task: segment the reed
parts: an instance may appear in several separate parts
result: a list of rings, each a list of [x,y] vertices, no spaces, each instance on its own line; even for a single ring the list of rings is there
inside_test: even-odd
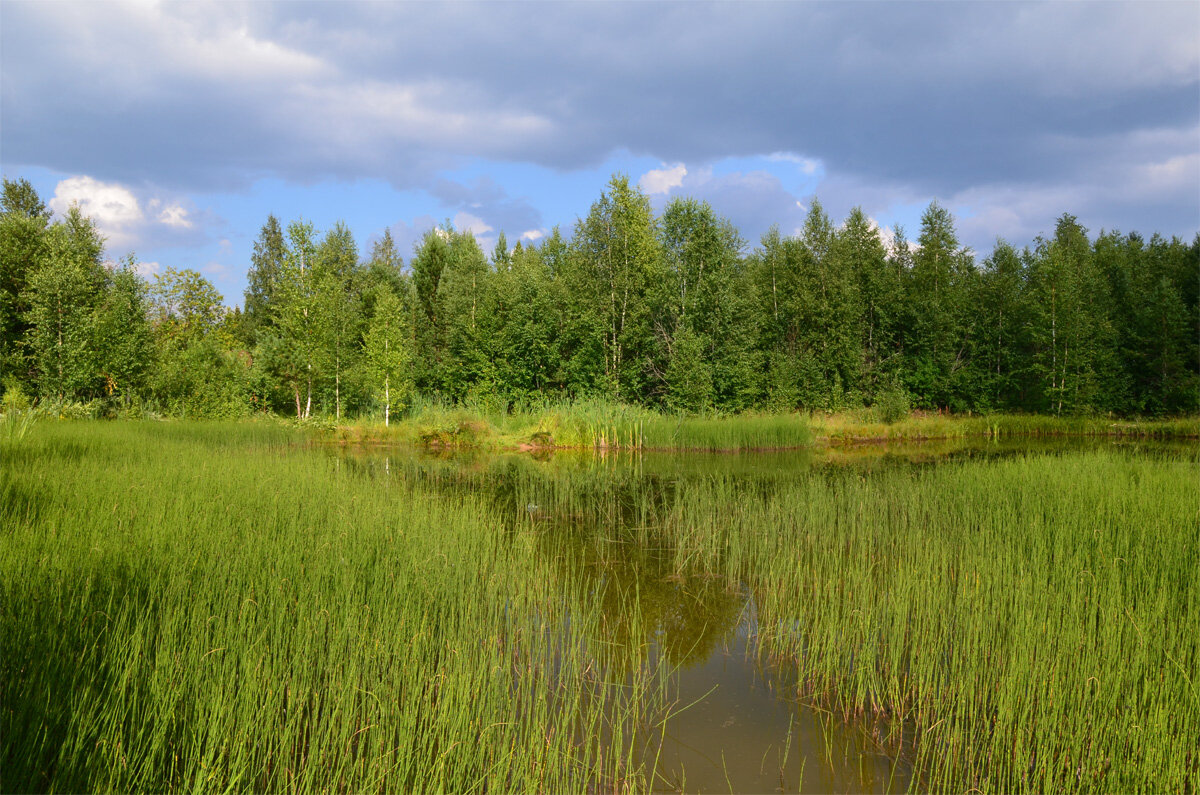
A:
[[[309,433],[277,424],[106,423],[40,422],[20,444],[0,447],[0,767],[8,790],[286,789],[643,790],[655,779],[655,734],[673,707],[669,673],[707,645],[751,602],[756,616],[755,649],[800,699],[861,730],[917,772],[913,786],[939,791],[1200,791],[1199,539],[1195,447],[1129,445],[1021,453],[998,442],[993,457],[829,459],[806,450],[762,467],[748,456],[691,457],[674,469],[665,458],[610,449],[548,463],[525,456],[447,458],[406,450],[350,454],[309,445]]]
[[[807,468],[730,469],[681,467],[670,473],[651,458],[578,458],[556,468],[519,458],[441,469],[442,490],[488,494],[499,514],[517,518],[532,504],[543,521],[573,529],[593,560],[611,560],[633,549],[656,556],[655,577],[694,582],[697,572],[750,593],[757,612],[758,650],[796,683],[794,695],[865,731],[918,772],[917,786],[935,790],[1192,792],[1200,786],[1200,697],[1198,693],[1200,609],[1194,573],[1200,569],[1200,542],[1194,529],[1200,513],[1194,446],[1110,446],[1026,453],[1002,449],[993,457],[971,457],[931,463],[927,457],[833,465],[809,456]],[[558,550],[569,548],[567,541],[542,536]]]
[[[5,699],[0,719],[0,762],[6,790],[454,790],[576,791],[590,788],[643,789],[650,773],[639,762],[636,727],[652,726],[666,708],[646,682],[659,675],[590,640],[602,635],[604,618],[578,573],[536,556],[530,537],[504,534],[492,508],[471,494],[450,497],[363,475],[318,451],[303,449],[304,435],[278,426],[58,423],[38,426],[19,450],[5,450],[0,476],[0,675]]]
[[[937,790],[1024,791],[1195,791],[1200,783],[1200,696],[1198,692],[1200,613],[1195,574],[1200,568],[1195,455],[1158,459],[1107,451],[887,469],[864,478],[850,469],[776,486],[766,499],[749,500],[728,480],[693,490],[671,511],[679,558],[700,561],[748,584],[758,608],[762,648],[802,682],[798,693],[851,721],[884,724],[894,753],[909,745],[925,786]]]

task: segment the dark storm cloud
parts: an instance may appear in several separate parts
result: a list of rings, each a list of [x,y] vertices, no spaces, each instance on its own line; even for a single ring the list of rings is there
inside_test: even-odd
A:
[[[152,181],[180,189],[234,187],[268,174],[298,181],[383,177],[398,187],[440,188],[435,175],[469,158],[528,162],[564,169],[596,166],[617,149],[687,164],[782,151],[820,158],[832,180],[878,192],[950,197],[990,189],[999,197],[1027,184],[1054,193],[1078,193],[1097,207],[1107,204],[1081,187],[1119,193],[1124,179],[1176,169],[1154,203],[1170,229],[1197,226],[1196,165],[1178,161],[1200,151],[1200,6],[1193,3],[1083,4],[946,3],[752,4],[171,4],[159,6],[32,4],[9,1],[3,4],[3,156],[6,164],[34,165],[128,182]],[[501,197],[491,211],[509,214],[505,227],[536,223],[534,208]],[[455,207],[487,202],[470,196],[447,203]]]

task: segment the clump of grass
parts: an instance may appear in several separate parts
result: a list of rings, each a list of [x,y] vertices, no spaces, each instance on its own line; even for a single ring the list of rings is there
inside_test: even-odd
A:
[[[643,426],[641,446],[648,449],[677,450],[699,450],[729,452],[748,450],[779,450],[803,447],[811,444],[812,438],[806,418],[797,414],[744,414],[730,417],[658,417]]]
[[[10,410],[0,415],[0,448],[18,444],[28,435],[34,424],[36,416],[32,410],[27,409],[18,411]]]

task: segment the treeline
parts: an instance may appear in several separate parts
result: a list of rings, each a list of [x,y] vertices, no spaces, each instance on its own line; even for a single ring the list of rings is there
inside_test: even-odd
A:
[[[803,229],[793,238],[772,230],[752,252],[732,224],[695,199],[673,199],[656,218],[647,197],[622,177],[615,177],[567,239],[557,230],[536,244],[499,242],[487,256],[472,235],[447,225],[427,233],[406,264],[387,232],[363,258],[344,224],[321,234],[309,223],[268,218],[254,247],[244,308],[228,310],[213,286],[194,271],[168,269],[145,281],[132,258],[106,267],[96,227],[75,209],[56,223],[28,182],[5,180],[0,228],[0,374],[11,405],[28,395],[50,403],[185,415],[234,416],[267,410],[301,416],[382,416],[403,409],[417,394],[494,409],[593,396],[686,412],[852,408],[887,401],[933,409],[1159,416],[1200,411],[1200,243],[1106,231],[1093,240],[1070,214],[1058,219],[1053,236],[1020,250],[1003,241],[981,262],[959,244],[951,214],[935,202],[924,212],[918,237],[887,241],[859,208],[838,226],[814,200]]]

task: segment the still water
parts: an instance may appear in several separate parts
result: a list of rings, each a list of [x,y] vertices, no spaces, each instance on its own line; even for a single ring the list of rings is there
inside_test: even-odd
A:
[[[614,631],[606,641],[635,647],[650,667],[662,666],[671,715],[644,739],[643,761],[655,771],[654,788],[659,791],[716,792],[903,792],[923,789],[912,770],[902,727],[882,726],[879,721],[833,714],[821,704],[805,698],[792,665],[772,658],[758,641],[757,609],[748,587],[697,565],[680,566],[668,537],[654,534],[669,505],[690,482],[721,483],[732,501],[758,498],[782,484],[804,478],[867,478],[874,472],[1017,455],[1059,455],[1081,450],[1121,448],[1137,455],[1178,454],[1179,444],[1099,441],[957,441],[864,446],[774,453],[706,454],[548,452],[535,457],[527,454],[493,455],[344,448],[334,451],[342,465],[370,476],[482,497],[510,533],[535,534],[543,553],[592,577]],[[622,617],[630,610],[629,593],[636,601],[637,631],[630,630]]]

